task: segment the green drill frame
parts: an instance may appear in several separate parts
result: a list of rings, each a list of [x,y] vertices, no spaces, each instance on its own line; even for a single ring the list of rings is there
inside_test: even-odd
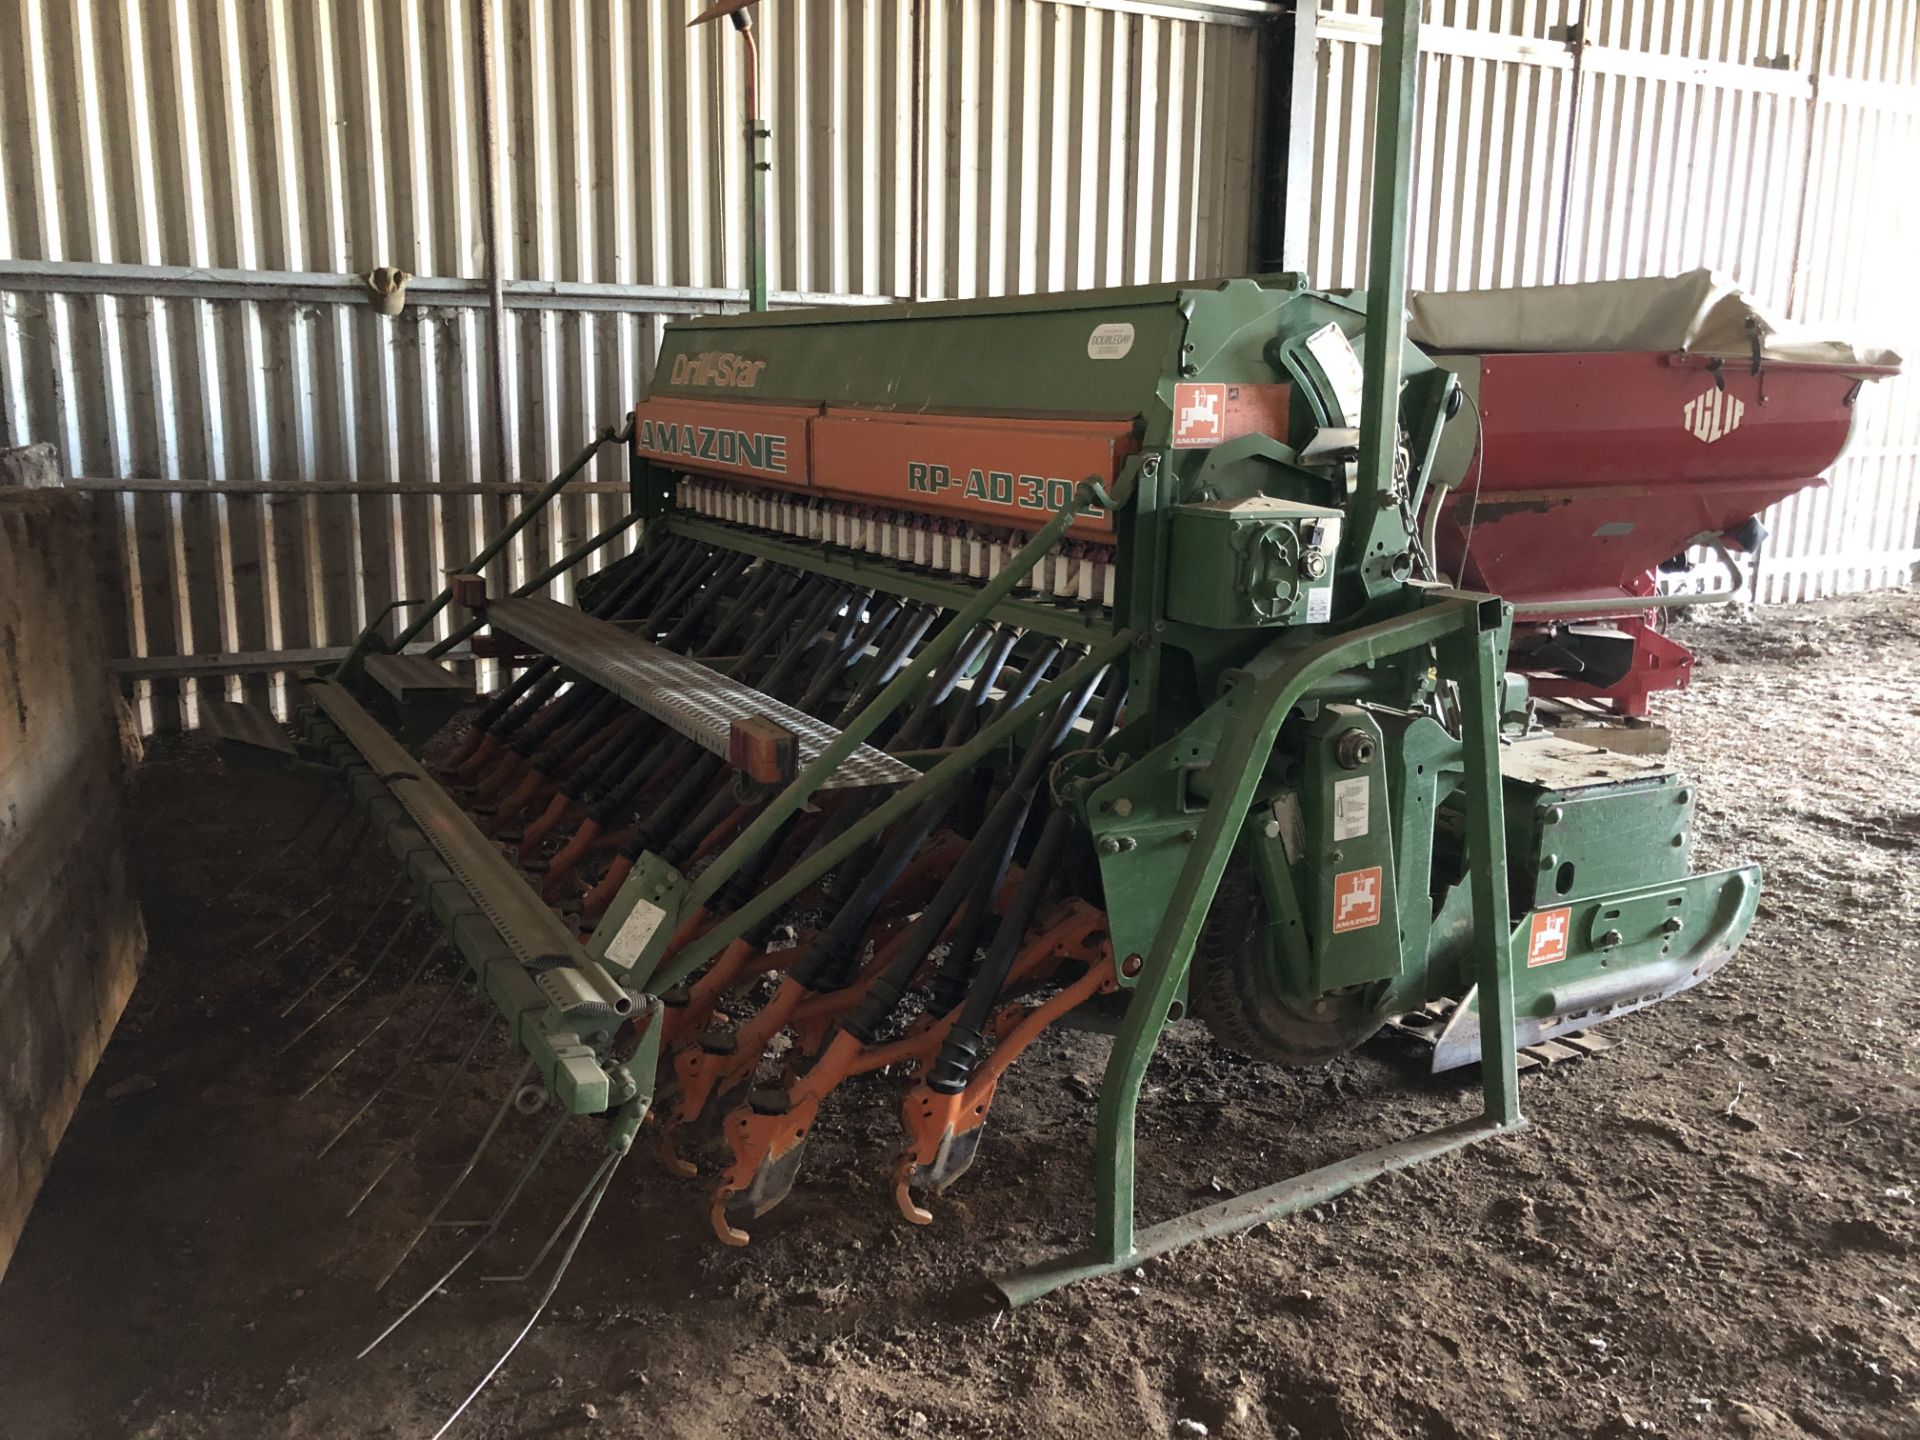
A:
[[[1004,750],[1058,700],[1112,665],[1127,668],[1128,725],[1055,787],[1095,839],[1125,1006],[1098,1098],[1090,1247],[995,1281],[1009,1305],[1321,1202],[1368,1179],[1520,1127],[1515,1036],[1526,1018],[1569,1013],[1557,996],[1601,994],[1581,966],[1536,979],[1519,960],[1531,911],[1514,927],[1507,852],[1511,828],[1499,756],[1508,611],[1499,600],[1408,581],[1426,472],[1454,381],[1405,347],[1406,221],[1419,6],[1391,0],[1382,40],[1370,289],[1366,304],[1309,291],[1302,277],[802,316],[741,315],[671,327],[662,360],[704,344],[764,348],[782,361],[755,400],[829,406],[898,396],[901,407],[1002,415],[1012,394],[1044,403],[1043,417],[1132,418],[1136,448],[1110,487],[1089,478],[990,582],[978,587],[703,520],[675,509],[673,469],[636,460],[633,514],[528,584],[536,587],[642,516],[652,544],[674,534],[947,609],[947,626],[693,879],[643,854],[589,941],[527,953],[482,899],[491,930],[464,914],[448,926],[550,1085],[575,1113],[611,1113],[609,1153],[623,1155],[651,1100],[663,995],[955,779]],[[1142,1080],[1164,1027],[1183,1007],[1198,943],[1230,859],[1251,851],[1267,903],[1283,918],[1307,908],[1253,806],[1272,797],[1281,728],[1301,710],[1372,699],[1388,706],[1355,721],[1403,763],[1367,780],[1392,820],[1399,916],[1344,949],[1378,948],[1323,981],[1416,985],[1403,960],[1431,956],[1426,884],[1441,801],[1459,814],[1469,865],[1449,963],[1474,986],[1448,1026],[1454,1043],[1484,1057],[1480,1116],[1402,1140],[1167,1222],[1135,1226],[1135,1121]],[[971,630],[990,619],[1085,646],[1084,656],[961,745],[926,757],[923,775],[676,950],[674,942],[852,752],[914,698]],[[338,696],[322,707],[375,772],[356,779],[413,817],[405,847],[474,896],[523,885],[516,877],[460,873],[474,839],[411,761],[388,752]],[[1751,921],[1757,874],[1727,872],[1579,897],[1588,930],[1623,916],[1624,946],[1655,945],[1675,903],[1713,914],[1705,964],[1725,958]],[[1180,384],[1257,384],[1284,371],[1318,431],[1298,451],[1259,431],[1201,453],[1180,449],[1172,425]],[[1122,556],[1114,608],[1105,613],[1025,602],[1013,593],[1081,514],[1111,511]],[[580,1034],[579,1015],[532,979],[562,971],[633,1005],[638,1046],[624,1062],[614,1055],[611,1028]],[[1058,343],[1097,310],[1101,329],[1124,328],[1132,349],[1063,367]],[[1310,342],[1330,329],[1364,350],[1357,404]],[[592,446],[475,560],[482,565],[592,454]],[[1353,433],[1351,462],[1306,458],[1325,433]],[[1457,739],[1419,708],[1445,694],[1459,716]],[[1310,572],[1303,563],[1325,538],[1343,557],[1336,572]],[[662,363],[655,397],[712,399],[673,380]],[[1271,319],[1290,304],[1310,327],[1278,339]],[[1237,557],[1233,576],[1192,573],[1215,551]],[[907,327],[864,346],[855,325]],[[398,649],[446,602],[445,594],[393,646]],[[351,685],[368,636],[337,676]]]

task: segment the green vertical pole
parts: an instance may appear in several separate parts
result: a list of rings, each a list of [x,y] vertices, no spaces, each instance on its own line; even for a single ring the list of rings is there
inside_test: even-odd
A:
[[[749,9],[734,11],[730,18],[742,39],[746,57],[747,145],[747,182],[744,188],[748,279],[748,309],[756,313],[769,309],[767,247],[767,177],[771,167],[769,152],[770,130],[761,115],[759,101],[759,54]]]
[[[1117,1262],[1131,1253],[1134,1245],[1135,1120],[1140,1089],[1172,1004],[1190,968],[1193,951],[1264,769],[1258,758],[1267,754],[1291,704],[1280,705],[1264,688],[1248,680],[1225,698],[1225,734],[1210,771],[1225,778],[1225,787],[1211,797],[1190,846],[1110,1052],[1096,1110],[1093,1252],[1100,1261]],[[1283,684],[1292,672],[1280,672]]]
[[[749,148],[750,170],[748,197],[750,242],[749,309],[757,313],[769,309],[767,240],[767,184],[771,163],[769,159],[770,129],[756,115],[749,120]]]
[[[1398,404],[1402,349],[1405,341],[1409,202],[1421,0],[1387,0],[1383,26],[1375,131],[1367,319],[1365,338],[1360,447],[1360,492],[1363,504],[1391,493],[1398,445]]]
[[[1447,668],[1458,677],[1467,799],[1467,837],[1485,1117],[1506,1128],[1519,1124],[1514,982],[1512,971],[1512,925],[1509,910],[1503,796],[1499,759],[1499,689],[1503,664],[1499,602],[1487,599],[1478,609],[1480,627],[1444,646]]]

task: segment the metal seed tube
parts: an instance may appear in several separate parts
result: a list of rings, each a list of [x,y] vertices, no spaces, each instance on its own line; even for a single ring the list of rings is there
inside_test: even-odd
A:
[[[829,777],[904,702],[933,677],[947,658],[1062,538],[1074,519],[1093,501],[1081,486],[1071,501],[1031,538],[1005,569],[981,590],[908,665],[691,885],[685,904],[689,914],[705,906],[730,876],[758,850],[773,840],[789,817],[798,812]],[[732,921],[710,933],[717,934],[734,926]],[[726,939],[731,940],[747,927],[743,925]],[[706,949],[704,940],[691,949]]]
[[[726,946],[826,874],[854,851],[976,764],[981,757],[1011,737],[1024,724],[1058,701],[1070,690],[1115,661],[1135,642],[1135,632],[1125,629],[1094,648],[1086,657],[1019,705],[996,718],[915,783],[902,788],[856,826],[788,871],[781,879],[682,949],[656,975],[629,977],[656,994],[669,989],[718,955]],[[684,907],[687,914],[705,903],[715,888],[695,885]],[[750,831],[733,848],[752,838],[756,849],[762,841]],[[779,814],[780,822],[797,810],[797,805]],[[713,873],[712,867],[701,876],[703,882]]]

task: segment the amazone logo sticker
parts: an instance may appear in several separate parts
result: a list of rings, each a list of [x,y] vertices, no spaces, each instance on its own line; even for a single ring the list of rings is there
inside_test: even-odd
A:
[[[729,352],[709,351],[690,356],[681,354],[674,357],[669,383],[675,385],[754,388],[767,363]]]
[[[1335,911],[1331,929],[1336,934],[1378,925],[1381,917],[1381,897],[1382,867],[1374,866],[1365,869],[1340,873],[1335,877],[1334,894]]]
[[[1175,386],[1175,420],[1172,443],[1177,448],[1190,448],[1211,446],[1219,443],[1225,436],[1227,385],[1218,383],[1180,383]]]
[[[1570,908],[1535,912],[1530,923],[1527,966],[1531,968],[1559,962],[1567,958]]]
[[[787,474],[787,436],[663,421],[641,420],[638,442],[640,450],[652,454],[677,457],[690,461],[704,461],[771,474]]]
[[[1097,325],[1090,334],[1087,344],[1088,359],[1099,360],[1116,360],[1125,357],[1134,345],[1135,327],[1129,322],[1110,322]]]

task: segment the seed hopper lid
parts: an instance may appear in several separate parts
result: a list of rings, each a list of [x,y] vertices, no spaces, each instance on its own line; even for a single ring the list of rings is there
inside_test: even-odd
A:
[[[1416,292],[1410,300],[1410,336],[1416,343],[1434,350],[1483,353],[1660,351],[1742,360],[1824,365],[1860,371],[1897,370],[1903,361],[1896,351],[1843,333],[1845,327],[1801,325],[1767,312],[1724,274],[1703,268],[1675,276],[1451,292]]]

